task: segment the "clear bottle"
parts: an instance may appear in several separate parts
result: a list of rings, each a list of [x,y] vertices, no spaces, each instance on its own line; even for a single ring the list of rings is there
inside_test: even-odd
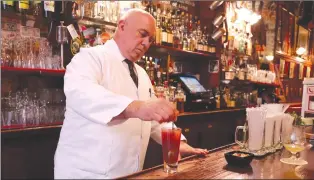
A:
[[[161,43],[161,28],[160,15],[159,11],[157,11],[156,16],[157,16],[156,21],[156,39],[155,43],[158,45],[162,44]]]
[[[161,44],[163,45],[167,45],[168,39],[168,35],[167,30],[165,17],[162,17],[162,25],[161,29],[162,27],[161,34]]]
[[[188,41],[187,34],[185,33],[182,40],[183,50],[187,51],[188,49]]]
[[[170,19],[168,19],[167,28],[167,45],[172,47],[173,45],[173,29],[172,31],[173,27],[172,29],[172,24]]]
[[[14,2],[12,1],[1,1],[2,5],[2,9],[5,11],[12,12],[14,11]]]
[[[101,35],[100,37],[101,32],[100,28],[96,28],[96,35],[95,40],[93,44],[93,46],[102,45],[103,43],[102,42]]]
[[[179,83],[178,82],[176,91],[175,95],[177,104],[177,110],[181,113],[185,112],[184,111],[184,104],[186,97],[185,99],[185,94],[182,88],[181,87],[181,83]]]

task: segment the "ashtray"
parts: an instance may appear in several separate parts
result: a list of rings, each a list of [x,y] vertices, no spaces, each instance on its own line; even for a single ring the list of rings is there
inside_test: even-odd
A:
[[[251,153],[240,151],[230,151],[232,152],[225,153],[225,158],[229,165],[238,166],[249,166],[251,162],[253,159],[254,155]]]

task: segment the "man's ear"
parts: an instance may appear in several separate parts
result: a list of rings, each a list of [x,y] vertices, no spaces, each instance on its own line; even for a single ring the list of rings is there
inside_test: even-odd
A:
[[[120,20],[118,23],[118,26],[121,31],[124,31],[125,26],[126,22],[124,20]]]

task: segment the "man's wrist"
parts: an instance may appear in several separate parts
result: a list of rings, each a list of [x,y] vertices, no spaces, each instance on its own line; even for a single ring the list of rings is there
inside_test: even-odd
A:
[[[126,108],[123,112],[122,115],[123,113],[124,118],[138,118],[138,113],[140,108],[143,104],[144,103],[143,101],[135,100],[131,102]]]

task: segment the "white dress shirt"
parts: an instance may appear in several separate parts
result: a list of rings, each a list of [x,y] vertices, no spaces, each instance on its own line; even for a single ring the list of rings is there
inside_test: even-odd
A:
[[[58,144],[55,155],[55,164],[54,171],[55,179],[74,178],[84,179],[107,178],[114,178],[127,175],[142,170],[150,135],[156,141],[161,144],[161,125],[155,121],[143,121],[137,118],[111,121],[113,117],[118,115],[134,100],[147,100],[151,98],[149,91],[152,87],[150,79],[144,69],[137,65],[135,66],[138,77],[138,89],[130,76],[130,73],[122,55],[115,41],[110,40],[104,45],[83,49],[75,56],[67,67],[64,79],[64,90],[66,97],[66,108],[65,119],[62,127]],[[185,139],[182,135],[181,140]]]

